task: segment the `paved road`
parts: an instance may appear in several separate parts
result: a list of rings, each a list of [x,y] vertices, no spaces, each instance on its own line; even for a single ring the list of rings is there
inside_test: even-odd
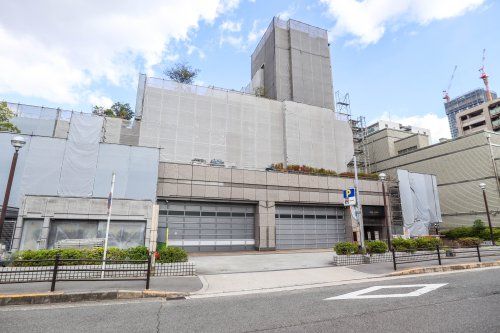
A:
[[[170,301],[152,300],[121,302],[68,304],[62,305],[0,308],[0,331],[5,332],[115,332],[247,332],[253,331],[274,332],[473,332],[500,332],[500,269],[495,268],[448,274],[395,279],[330,287],[251,295]],[[447,284],[432,291],[416,297],[328,300],[324,299],[376,286],[405,285],[411,284]],[[386,289],[366,295],[414,292],[418,287],[391,290]]]

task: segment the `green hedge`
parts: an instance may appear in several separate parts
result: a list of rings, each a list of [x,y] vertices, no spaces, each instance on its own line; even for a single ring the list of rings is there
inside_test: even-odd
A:
[[[490,240],[491,238],[489,228],[485,225],[483,221],[478,219],[474,221],[473,226],[467,227],[459,227],[444,231],[441,233],[448,239],[453,240],[457,240],[461,238],[475,237],[484,240]],[[496,227],[492,229],[495,240],[500,240],[500,228]]]
[[[156,262],[163,263],[185,262],[188,261],[188,255],[186,251],[184,249],[175,247],[169,247],[171,246],[167,247],[164,247],[157,251],[157,257]]]
[[[438,238],[429,236],[423,236],[425,237],[412,238],[414,239],[394,238],[392,241],[392,245],[396,251],[405,252],[414,252],[418,250],[426,250],[430,251],[435,250],[438,245],[442,247],[443,243],[442,240]]]
[[[335,244],[334,249],[337,255],[344,255],[359,254],[359,247],[357,243],[349,242],[337,242],[339,243]]]
[[[95,264],[95,260],[101,260],[103,256],[103,248],[82,249],[52,249],[28,250],[15,252],[12,256],[13,265],[18,266],[40,266],[53,265],[52,260],[55,260],[57,254],[59,254],[61,259],[70,260],[70,261],[65,261],[61,264],[68,265]],[[123,249],[112,247],[107,249],[107,260],[147,260],[149,251],[145,246],[131,247],[133,248]],[[183,262],[187,261],[188,257],[187,253],[181,248],[168,247],[161,249],[157,252],[156,258],[158,262]],[[14,262],[19,260],[28,260],[33,262]],[[82,259],[88,259],[88,261],[77,261]],[[71,261],[73,259],[76,261]]]
[[[385,242],[378,240],[374,240],[376,241],[369,241],[365,242],[365,244],[366,252],[370,254],[380,253],[384,253],[388,251],[388,246]]]

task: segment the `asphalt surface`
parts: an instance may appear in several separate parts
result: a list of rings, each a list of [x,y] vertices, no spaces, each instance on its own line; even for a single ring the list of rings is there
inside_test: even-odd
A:
[[[500,332],[500,269],[494,268],[435,275],[393,279],[321,288],[239,296],[169,301],[159,300],[123,301],[18,307],[0,307],[1,332],[215,332],[406,332]],[[420,287],[404,288],[400,286],[415,284],[447,284],[420,296],[412,297],[324,300],[370,287],[393,285],[398,287],[393,290],[371,291],[367,295],[413,292]]]

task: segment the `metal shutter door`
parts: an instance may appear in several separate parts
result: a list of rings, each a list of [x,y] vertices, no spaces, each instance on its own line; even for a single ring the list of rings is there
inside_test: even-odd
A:
[[[160,215],[158,237],[158,242],[165,242],[167,226],[169,228],[168,245],[178,246],[192,252],[199,251],[227,251],[254,250],[254,216],[255,208],[251,205],[225,204],[201,202],[178,202],[173,201],[166,203],[160,203]]]
[[[337,242],[345,240],[345,229],[344,208],[330,207],[302,206],[276,206],[276,249],[296,249],[319,248],[330,248]]]

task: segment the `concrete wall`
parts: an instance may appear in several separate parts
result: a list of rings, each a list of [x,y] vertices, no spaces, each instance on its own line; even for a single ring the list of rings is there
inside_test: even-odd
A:
[[[383,171],[395,177],[397,168],[414,172],[432,174],[436,175],[444,225],[446,227],[451,227],[463,225],[471,225],[476,218],[480,218],[486,222],[485,209],[481,191],[478,184],[482,182],[486,184],[486,190],[489,201],[492,220],[495,225],[500,226],[500,191],[497,186],[490,150],[486,136],[489,132],[480,132],[468,136],[460,137],[455,140],[437,144],[418,150],[414,152],[382,161],[377,164],[377,172]],[[490,132],[493,154],[496,160],[496,167],[499,172],[500,156],[500,135]]]
[[[43,227],[41,237],[42,244],[46,244],[48,238],[50,225],[51,220],[57,219],[74,220],[107,220],[107,198],[71,198],[40,196],[26,196],[20,209],[14,235],[13,246],[13,250],[19,249],[22,235],[23,225],[24,219],[43,219]],[[146,246],[150,246],[150,242],[156,245],[157,219],[153,221],[153,203],[149,201],[126,200],[114,199],[113,204],[111,221],[115,220],[124,221],[141,221],[146,222],[145,242]]]
[[[403,151],[410,149],[416,148],[417,149],[425,147],[429,145],[429,137],[426,135],[417,134],[413,134],[413,135],[406,138],[401,139],[394,142],[394,150],[397,155],[398,155]]]
[[[354,186],[353,179],[347,178],[304,175],[214,167],[171,163],[160,163],[158,182],[158,198],[167,199],[214,201],[250,203],[256,205],[256,245],[261,249],[274,248],[275,216],[275,208],[277,204],[291,203],[299,205],[330,205],[343,206],[342,190]],[[369,180],[360,180],[360,197],[362,205],[383,205],[381,182]],[[352,238],[351,227],[347,225],[348,239]]]

